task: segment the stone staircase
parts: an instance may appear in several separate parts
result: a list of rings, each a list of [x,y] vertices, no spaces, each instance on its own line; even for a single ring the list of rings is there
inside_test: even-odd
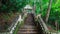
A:
[[[25,26],[21,26],[20,29],[19,29],[17,34],[38,34],[39,33],[37,27],[33,25],[23,25]]]
[[[18,34],[39,34],[39,30],[37,26],[34,24],[34,20],[32,14],[28,14],[28,15],[25,21],[23,26],[20,27],[17,33]]]

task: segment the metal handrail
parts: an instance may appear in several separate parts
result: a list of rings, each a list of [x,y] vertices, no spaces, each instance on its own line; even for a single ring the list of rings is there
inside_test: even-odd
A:
[[[41,17],[42,16],[38,16],[38,21],[40,25],[41,23],[40,27],[41,25],[45,33],[45,34],[49,33],[47,34],[53,34],[53,33],[57,34],[57,32],[53,32],[49,31],[48,27],[47,26]]]
[[[50,33],[46,25],[42,19],[41,16],[38,16],[38,21],[40,25],[41,27],[42,25],[42,30],[43,30],[45,34],[48,33]]]
[[[19,17],[18,15],[16,18],[16,19],[13,20],[12,24],[8,29],[7,31],[11,31],[12,27],[14,27],[14,26],[17,21]]]
[[[17,22],[19,17],[20,16],[16,16],[14,20],[12,22],[11,26],[9,26],[9,27],[5,32],[1,32],[0,34],[4,33],[2,34],[8,34],[6,33],[10,34],[10,32]]]

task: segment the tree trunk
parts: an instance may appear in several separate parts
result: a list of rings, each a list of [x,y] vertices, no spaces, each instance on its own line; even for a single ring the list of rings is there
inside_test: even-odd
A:
[[[46,18],[46,24],[48,22],[49,14],[50,16],[50,11],[52,3],[52,0],[49,0],[49,3],[47,11]]]
[[[40,9],[41,13],[43,9],[42,6],[42,0],[40,0]]]

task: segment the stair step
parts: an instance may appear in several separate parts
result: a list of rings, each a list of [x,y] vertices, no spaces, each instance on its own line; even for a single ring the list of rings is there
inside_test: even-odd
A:
[[[36,27],[33,25],[24,25],[21,27]]]
[[[26,31],[28,32],[18,32],[18,34],[21,33],[25,33],[23,34],[29,33],[27,34],[31,33],[29,34],[33,33],[34,34],[35,33],[39,33],[37,32],[32,32]]]
[[[21,29],[25,28],[24,29],[30,28],[28,29],[36,29],[36,27],[34,26],[28,25],[24,25],[26,26],[21,26]]]
[[[29,28],[31,27],[23,27],[19,29],[38,29],[34,27]]]
[[[33,30],[31,31],[35,30],[39,30],[37,29],[18,29],[21,30]]]
[[[20,33],[20,31],[23,32],[29,31],[30,32],[37,31],[39,30],[19,30]]]

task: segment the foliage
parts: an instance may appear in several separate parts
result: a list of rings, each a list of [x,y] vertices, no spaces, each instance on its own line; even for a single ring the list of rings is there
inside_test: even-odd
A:
[[[53,26],[54,24],[57,19],[58,24],[60,25],[59,21],[60,23],[60,0],[52,0],[52,6],[50,11],[49,20],[48,18],[49,21],[47,22],[52,24]],[[42,14],[42,18],[45,20],[48,7],[49,3],[49,0],[30,0],[29,4],[33,6],[35,5],[36,7],[36,14],[40,14],[41,13]],[[41,12],[40,6],[42,6],[42,10]]]
[[[49,5],[49,0],[7,0],[5,1],[5,0],[2,0],[0,4],[0,14],[1,12],[8,12],[8,13],[13,11],[13,12],[20,12],[21,10],[26,4],[29,4],[33,6],[35,5],[36,8],[35,9],[37,10],[35,11],[37,15],[41,13],[42,14],[42,18],[45,19],[46,16],[47,10],[48,9],[48,5]],[[52,6],[50,11],[49,19],[48,19],[49,21],[48,21],[49,23],[55,23],[55,20],[57,20],[58,23],[59,23],[60,26],[60,23],[59,23],[60,22],[60,0],[52,0]],[[42,7],[42,12],[40,8]],[[40,7],[40,6],[42,6]],[[6,17],[7,17],[7,16]],[[7,19],[7,18],[6,19]]]
[[[19,22],[21,21],[19,21],[17,26],[14,31],[13,34],[17,34],[19,28],[23,25],[24,25],[23,21]]]
[[[60,4],[60,0],[53,0],[52,2],[52,6],[50,12],[49,19],[48,23],[52,23],[50,24],[55,25],[55,21],[57,20],[57,22],[60,26],[59,21],[60,23],[60,9],[59,11],[60,7],[59,9],[60,5],[59,2]],[[43,6],[42,16],[45,20],[46,15],[46,11],[48,6],[48,4],[44,4],[47,3],[49,2],[47,1],[48,2],[43,2],[45,3],[41,5]],[[59,26],[59,28],[60,28],[60,27]]]
[[[20,11],[21,11],[21,7],[22,9],[25,5],[26,3],[26,0],[2,0],[1,3],[1,7],[0,5],[1,9],[0,8],[1,11],[0,12],[8,12],[15,11],[13,12]]]

